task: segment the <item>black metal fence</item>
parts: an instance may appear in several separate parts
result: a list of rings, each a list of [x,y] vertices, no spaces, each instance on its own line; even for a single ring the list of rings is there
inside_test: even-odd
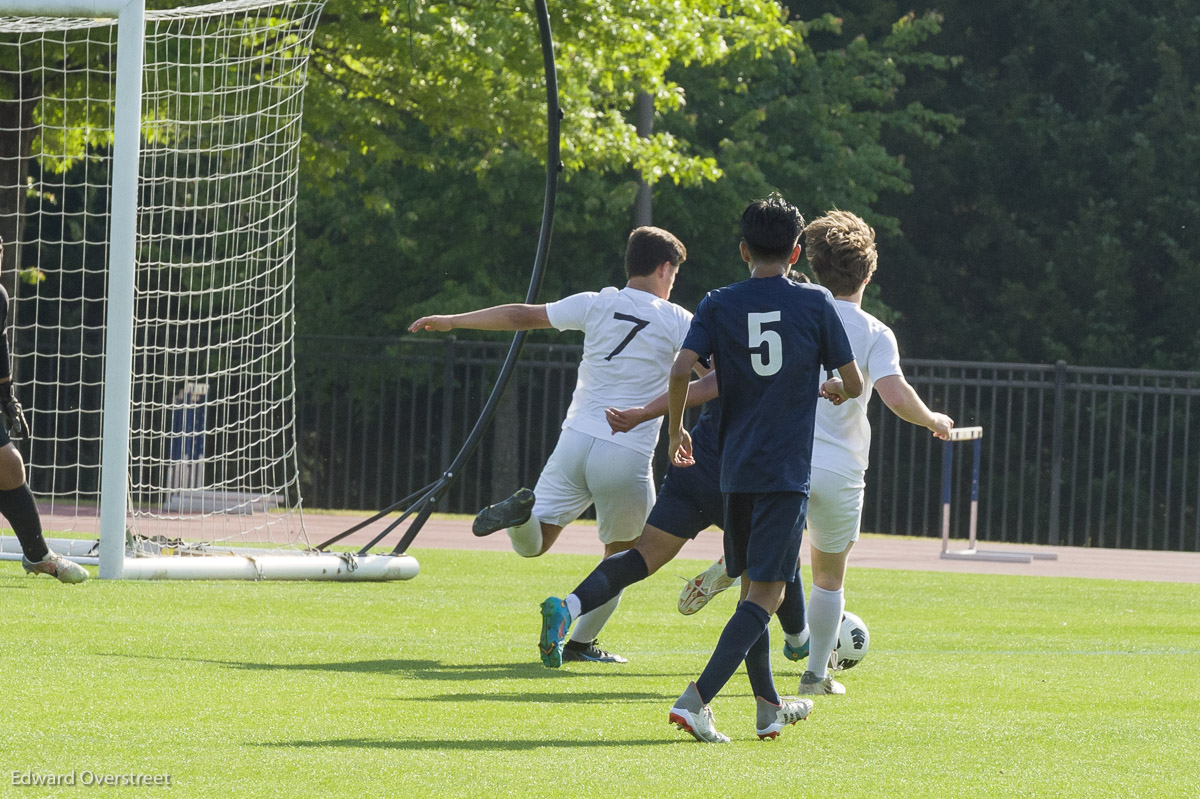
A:
[[[930,406],[953,416],[959,426],[980,425],[984,430],[978,525],[979,540],[1065,545],[1200,551],[1200,373],[964,362],[905,359],[906,376]],[[311,337],[298,342],[298,422],[302,493],[309,507],[381,508],[433,481],[451,461],[477,419],[498,372],[508,344],[455,339]],[[470,513],[522,485],[532,485],[555,442],[573,390],[581,347],[573,344],[528,343],[490,431],[439,509]],[[876,397],[871,403],[873,439],[862,528],[869,531],[922,536],[941,535],[941,442],[891,414]],[[958,468],[952,486],[952,535],[966,537],[970,470]],[[665,464],[661,449],[655,468],[660,475]]]

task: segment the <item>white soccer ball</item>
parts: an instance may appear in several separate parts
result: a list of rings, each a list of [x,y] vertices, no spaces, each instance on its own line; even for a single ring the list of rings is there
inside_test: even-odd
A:
[[[844,611],[839,631],[837,646],[832,655],[839,668],[848,669],[858,664],[867,653],[869,646],[869,632],[867,626],[860,617],[848,611]]]

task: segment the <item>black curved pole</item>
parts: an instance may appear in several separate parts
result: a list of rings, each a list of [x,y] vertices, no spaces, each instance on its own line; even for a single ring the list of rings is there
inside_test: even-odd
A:
[[[391,554],[401,554],[405,552],[433,511],[435,506],[452,486],[481,441],[483,435],[495,414],[499,401],[510,381],[527,335],[525,330],[515,334],[494,386],[479,419],[451,464],[436,481],[317,546],[321,550],[404,506],[415,497],[420,498],[399,517],[358,552],[363,555],[415,512],[415,518]],[[543,58],[547,104],[547,145],[545,190],[540,230],[530,282],[524,302],[532,304],[539,294],[548,258],[560,170],[560,133],[562,114],[559,104],[554,47],[547,4],[546,0],[535,0]]]

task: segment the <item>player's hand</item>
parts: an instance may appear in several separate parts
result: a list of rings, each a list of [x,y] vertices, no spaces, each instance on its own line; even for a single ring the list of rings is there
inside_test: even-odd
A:
[[[927,426],[936,438],[943,440],[948,440],[951,431],[955,424],[953,420],[945,414],[939,413],[933,413],[931,422]]]
[[[28,432],[28,426],[26,422],[21,404],[11,393],[11,380],[0,385],[0,416],[11,439],[24,439]]]
[[[608,408],[605,412],[606,419],[610,426],[612,434],[628,432],[647,420],[643,407],[635,407],[627,409]]]
[[[836,406],[842,404],[848,397],[846,393],[842,379],[839,377],[833,377],[825,381],[820,387],[820,396],[828,400]]]
[[[420,318],[411,324],[408,330],[413,333],[425,330],[425,331],[448,332],[454,328],[449,316],[441,315],[433,315]]]
[[[695,464],[692,452],[692,443],[689,432],[682,430],[677,434],[671,434],[668,456],[672,464],[678,467],[685,468]]]

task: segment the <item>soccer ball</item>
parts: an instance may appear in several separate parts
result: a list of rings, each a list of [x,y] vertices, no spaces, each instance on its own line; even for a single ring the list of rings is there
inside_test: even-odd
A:
[[[869,645],[869,632],[867,626],[860,617],[848,611],[844,611],[839,630],[837,645],[833,653],[833,658],[839,668],[844,670],[851,668],[859,663],[868,651]]]

